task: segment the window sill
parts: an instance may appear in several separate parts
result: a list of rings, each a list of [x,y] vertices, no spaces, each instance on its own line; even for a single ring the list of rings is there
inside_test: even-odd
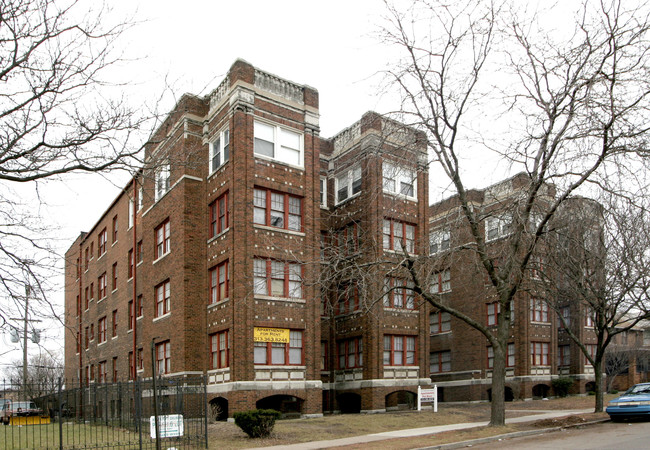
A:
[[[257,301],[276,301],[292,303],[296,303],[305,304],[306,300],[305,299],[293,298],[279,297],[262,295],[258,294],[254,294],[254,299]]]
[[[255,369],[283,369],[302,370],[306,370],[306,366],[302,365],[269,365],[257,363],[254,363]]]
[[[444,332],[434,333],[430,333],[430,336],[434,336],[451,335],[452,333],[452,331],[442,331]]]
[[[118,242],[118,240],[116,240],[112,242],[111,247],[114,247]]]
[[[103,253],[99,256],[97,260],[98,260],[98,261],[104,257],[105,254],[106,256],[106,252]]]
[[[550,328],[551,324],[550,322],[531,321],[530,323],[533,325],[549,326]]]
[[[100,342],[96,345],[99,347],[105,345],[107,341],[102,341],[104,342]]]
[[[113,294],[117,292],[118,288],[114,288],[111,292],[111,294]]]
[[[272,157],[267,156],[255,153],[254,152],[254,156],[256,160],[267,162],[273,164],[277,164],[291,168],[299,170],[304,173],[305,170],[304,165],[296,165],[279,160]],[[304,155],[304,151],[301,151],[302,155]]]
[[[264,225],[254,223],[254,228],[272,232],[276,232],[298,236],[304,237],[306,235],[304,232],[293,230]]]
[[[139,320],[140,320],[145,316],[141,315],[136,317],[136,321]]]
[[[227,228],[214,236],[209,238],[207,241],[208,244],[218,239],[227,233],[230,229],[230,227],[227,227]]]
[[[171,312],[167,312],[161,316],[156,317],[151,321],[156,322],[158,321],[166,318],[170,316],[171,316]]]
[[[388,307],[384,306],[384,311],[396,312],[405,313],[410,313],[419,314],[419,310],[418,309],[410,308],[390,307]]]
[[[336,202],[335,205],[337,207],[355,198],[360,196],[362,191],[359,192],[354,194],[350,196],[343,200],[339,201]]]
[[[416,196],[410,196],[403,194],[389,191],[384,189],[383,192],[386,195],[400,199],[416,202],[418,201]]]
[[[151,263],[154,265],[156,264],[163,259],[172,252],[169,251],[160,256]]]
[[[384,248],[383,251],[386,253],[388,253],[403,256],[403,254],[404,254],[402,250],[398,250],[388,249]],[[414,252],[408,252],[408,255],[411,256],[418,256],[418,254]]]
[[[208,304],[207,307],[208,310],[215,308],[229,301],[229,297],[227,298],[226,298],[217,302]]]
[[[116,336],[112,336],[111,339],[112,340],[116,340],[118,338],[117,334]]]

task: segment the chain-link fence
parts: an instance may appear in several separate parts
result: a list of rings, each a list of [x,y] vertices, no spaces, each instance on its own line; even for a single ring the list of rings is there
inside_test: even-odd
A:
[[[82,385],[61,381],[27,382],[4,382],[0,396],[0,418],[5,425],[0,427],[0,447],[7,449],[86,449],[111,448],[130,449],[183,448],[188,449],[207,448],[206,386],[204,377],[161,378],[120,383],[93,383]]]

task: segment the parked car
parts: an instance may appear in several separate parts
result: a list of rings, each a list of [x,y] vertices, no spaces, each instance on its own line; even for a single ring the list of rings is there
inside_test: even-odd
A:
[[[609,402],[606,411],[609,415],[612,421],[619,421],[627,418],[644,417],[642,416],[650,417],[650,383],[642,383],[634,386],[629,389],[621,396]]]
[[[38,416],[42,415],[42,411],[36,405],[33,401],[7,401],[2,407],[0,418],[5,425],[9,423],[12,416]]]

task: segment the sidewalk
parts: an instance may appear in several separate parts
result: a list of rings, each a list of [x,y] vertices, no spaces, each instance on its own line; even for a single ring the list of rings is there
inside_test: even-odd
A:
[[[310,450],[331,448],[342,446],[360,444],[389,439],[410,437],[434,434],[448,431],[461,430],[471,428],[487,426],[489,421],[483,421],[481,422],[473,422],[399,430],[356,436],[345,438],[301,443],[297,444],[266,447],[261,447],[265,449],[290,450]],[[562,417],[573,414],[580,414],[593,412],[593,408],[589,409],[573,410],[534,411],[538,413],[529,415],[506,419],[506,423],[517,423]]]

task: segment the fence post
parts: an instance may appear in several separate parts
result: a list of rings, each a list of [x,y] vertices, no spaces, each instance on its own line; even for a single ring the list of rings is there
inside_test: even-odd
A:
[[[142,435],[142,404],[141,393],[142,387],[140,378],[136,376],[134,380],[134,406],[135,410],[134,413],[136,417],[136,425],[139,435],[139,450],[142,450],[142,442],[143,444]]]
[[[58,419],[59,425],[58,423],[59,433],[59,450],[63,450],[63,438],[62,415],[63,415],[62,408],[62,379],[60,376],[58,379]]]

